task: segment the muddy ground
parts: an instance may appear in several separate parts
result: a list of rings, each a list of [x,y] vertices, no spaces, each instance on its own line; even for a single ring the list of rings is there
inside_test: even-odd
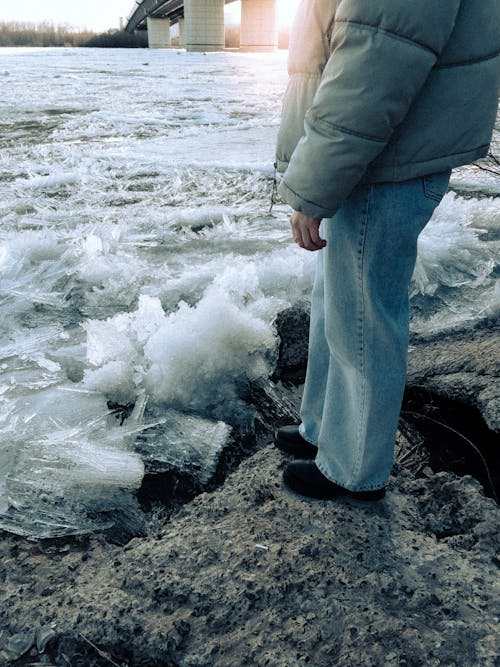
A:
[[[2,533],[0,541],[0,642],[4,665],[39,665],[167,667],[234,667],[431,666],[496,667],[499,663],[499,514],[495,501],[484,496],[478,481],[423,469],[419,477],[397,463],[386,499],[375,504],[323,501],[307,502],[282,488],[281,471],[287,458],[269,444],[243,462],[219,489],[196,497],[147,537],[134,539],[124,547],[110,544],[101,536],[52,544],[32,543]],[[34,632],[51,631],[53,636],[39,655],[36,647],[15,662],[7,648],[35,642]]]

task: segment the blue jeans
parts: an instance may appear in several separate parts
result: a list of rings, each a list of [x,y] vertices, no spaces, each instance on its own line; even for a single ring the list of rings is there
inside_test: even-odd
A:
[[[408,289],[416,259],[418,237],[447,189],[450,171],[402,182],[359,185],[352,193],[334,217],[322,222],[321,232],[328,245],[318,253],[317,268],[312,295],[308,366],[301,409],[301,433],[305,439],[318,446],[317,466],[328,479],[352,491],[371,490],[386,486],[393,463],[395,438],[405,383],[409,325]]]

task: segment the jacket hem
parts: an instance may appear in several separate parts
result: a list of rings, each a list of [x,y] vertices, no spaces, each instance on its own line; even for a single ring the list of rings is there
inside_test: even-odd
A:
[[[282,180],[278,188],[278,192],[282,199],[291,206],[296,211],[298,211],[319,220],[333,217],[336,211],[335,209],[327,209],[313,202],[304,199],[296,193]]]
[[[489,146],[490,145],[486,144],[471,150],[461,153],[447,155],[420,162],[411,162],[404,165],[372,165],[366,172],[361,182],[366,183],[389,182],[397,182],[409,180],[434,173],[439,173],[448,169],[451,169],[468,164],[487,155]]]

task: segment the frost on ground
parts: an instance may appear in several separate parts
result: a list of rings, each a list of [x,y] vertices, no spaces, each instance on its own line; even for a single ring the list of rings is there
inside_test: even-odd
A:
[[[106,513],[124,498],[130,498],[141,481],[141,465],[133,435],[146,428],[143,442],[152,440],[147,424],[170,419],[192,448],[174,448],[179,439],[165,437],[165,458],[186,466],[187,452],[198,461],[207,455],[206,470],[211,471],[232,427],[251,423],[252,411],[243,399],[245,383],[272,373],[277,344],[273,321],[278,311],[309,296],[315,257],[290,244],[286,207],[278,203],[270,213],[273,150],[286,74],[284,54],[191,54],[168,51],[157,52],[0,49],[0,69],[16,73],[2,93],[0,150],[0,328],[2,340],[0,367],[0,526],[32,536],[79,531],[103,525],[95,516],[97,495]],[[495,271],[498,254],[498,206],[493,186],[487,182],[483,199],[447,195],[422,236],[413,286],[413,324],[416,331],[440,330],[497,315],[500,301]],[[144,407],[121,425],[109,413],[108,402],[131,406],[138,401]],[[43,494],[49,468],[69,489],[75,480],[74,493]],[[43,516],[23,524],[24,508],[43,502]],[[214,436],[214,448],[200,437],[201,425]],[[105,476],[93,464],[97,450]],[[461,191],[471,175],[459,174]],[[80,520],[75,514],[72,496],[80,508]]]

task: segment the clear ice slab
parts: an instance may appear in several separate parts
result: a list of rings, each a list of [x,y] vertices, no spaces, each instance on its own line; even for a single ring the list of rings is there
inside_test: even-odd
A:
[[[228,443],[231,429],[227,424],[221,421],[214,421],[194,415],[182,413],[175,410],[168,410],[163,415],[163,423],[140,433],[135,444],[135,451],[141,455],[147,471],[158,473],[174,469],[182,473],[186,473],[202,485],[206,484],[215,472],[220,455]]]
[[[214,473],[222,450],[229,440],[230,429],[227,424],[172,410],[164,410],[158,406],[143,419],[146,397],[140,396],[132,413],[122,426],[109,408],[103,395],[70,384],[49,387],[33,393],[0,402],[0,426],[3,444],[0,449],[0,529],[33,539],[53,538],[99,531],[108,531],[126,535],[140,534],[144,529],[145,520],[135,496],[143,480],[145,468],[155,472],[174,470],[188,475],[201,485],[206,484]]]
[[[24,536],[34,538],[48,538],[87,532],[108,527],[113,523],[105,516],[125,506],[130,509],[132,494],[140,486],[145,470],[139,455],[131,450],[130,436],[138,429],[137,424],[121,426],[109,410],[105,398],[100,394],[76,388],[70,385],[59,385],[13,399],[4,399],[0,407],[0,427],[3,431],[0,452],[0,528]]]

